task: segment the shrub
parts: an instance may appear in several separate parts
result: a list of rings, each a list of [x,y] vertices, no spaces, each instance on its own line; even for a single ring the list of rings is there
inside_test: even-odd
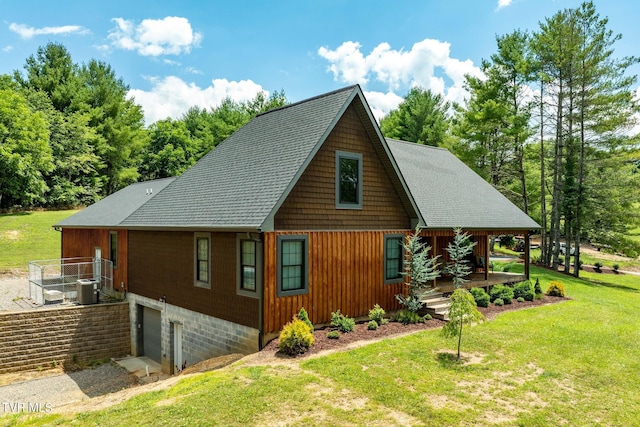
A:
[[[307,324],[312,332],[314,331],[314,327],[308,316],[308,314],[306,310],[305,310],[303,306],[298,313],[297,317],[301,320]]]
[[[601,272],[601,269],[603,265],[601,262],[598,262],[594,263],[594,265],[596,272]]]
[[[369,311],[369,318],[371,321],[375,321],[379,326],[385,324],[387,320],[384,317],[386,313],[384,309],[383,309],[377,304],[375,304],[373,308]]]
[[[488,307],[490,301],[490,297],[483,288],[471,288],[470,292],[474,298],[475,301],[478,307]]]
[[[615,273],[618,273],[620,267],[619,264],[613,264],[613,269]]]
[[[393,318],[394,321],[399,322],[406,325],[409,324],[413,324],[423,322],[424,318],[417,313],[407,309],[403,309],[396,314]]]
[[[423,321],[427,321],[432,319],[432,316],[428,313],[424,315],[422,319]]]
[[[498,306],[502,306],[504,305],[504,301],[500,298],[496,298],[498,299],[494,300],[494,305]]]
[[[338,328],[339,331],[345,333],[352,332],[355,327],[355,320],[344,315],[338,310],[331,313],[331,326]]]
[[[539,280],[539,278],[536,278],[536,281],[534,287],[534,291],[535,295],[541,295],[543,294]]]
[[[529,281],[524,281],[516,284],[513,289],[514,298],[518,299],[522,298],[527,301],[533,301],[535,293],[534,292],[534,288]]]
[[[313,333],[307,324],[303,321],[295,317],[294,317],[292,321],[285,325],[280,334],[279,341],[279,348],[284,354],[293,355],[301,354],[307,351],[314,341]]]
[[[549,288],[547,289],[546,294],[550,296],[563,297],[565,296],[565,290],[564,285],[560,282],[556,281],[552,281],[550,284]]]
[[[339,332],[334,330],[327,333],[327,338],[332,339],[338,339],[340,338],[340,334]]]
[[[370,320],[367,326],[368,330],[376,330],[378,327],[378,323],[374,320]]]
[[[526,300],[522,297],[518,297],[516,301],[520,303],[526,302],[524,301]]]
[[[499,284],[492,287],[490,294],[491,300],[495,303],[495,299],[501,299],[504,304],[510,304],[514,296],[514,292],[513,289],[505,285]]]

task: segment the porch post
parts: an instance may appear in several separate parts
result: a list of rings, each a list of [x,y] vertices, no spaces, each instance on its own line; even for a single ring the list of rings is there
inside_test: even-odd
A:
[[[524,239],[524,271],[527,281],[530,277],[530,235],[528,230],[525,234]]]
[[[489,243],[489,234],[487,234],[483,240],[484,244],[485,263],[484,270],[484,280],[487,281],[488,279],[488,274],[490,262]]]
[[[434,257],[438,255],[437,238],[437,233],[434,233],[434,236],[432,237],[433,241],[432,250],[432,256],[434,256]],[[437,287],[437,278],[434,278],[434,288]]]

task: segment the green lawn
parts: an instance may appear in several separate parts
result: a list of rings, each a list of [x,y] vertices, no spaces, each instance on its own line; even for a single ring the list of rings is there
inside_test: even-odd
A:
[[[350,351],[285,365],[247,367],[242,362],[221,370],[187,378],[172,388],[141,395],[109,409],[70,416],[48,415],[42,416],[26,415],[5,419],[15,425],[49,425],[110,426],[147,425],[170,426],[197,425],[358,425],[375,426],[398,425],[454,426],[501,425],[544,426],[638,425],[640,418],[640,322],[640,281],[637,275],[585,274],[587,281],[532,267],[532,278],[539,278],[544,291],[551,280],[559,280],[565,284],[570,301],[502,314],[495,319],[467,329],[463,336],[463,352],[473,356],[468,364],[457,364],[448,353],[455,350],[456,339],[443,339],[439,330],[426,331],[405,337],[385,340]]]
[[[60,232],[54,230],[52,226],[56,223],[76,212],[75,210],[65,210],[63,211],[46,211],[26,212],[10,214],[0,214],[0,272],[9,269],[18,269],[26,271],[28,262],[32,260],[60,258]]]

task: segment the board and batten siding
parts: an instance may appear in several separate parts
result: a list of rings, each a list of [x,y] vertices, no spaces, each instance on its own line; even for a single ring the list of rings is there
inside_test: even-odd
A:
[[[122,289],[122,284],[125,290],[128,282],[128,231],[120,229],[83,229],[63,228],[61,240],[61,258],[95,257],[95,247],[101,247],[102,258],[106,259],[110,259],[110,233],[115,230],[118,234],[118,260],[117,267],[113,269],[113,283],[114,289]]]
[[[408,230],[384,231],[350,231],[340,232],[332,231],[272,232],[264,233],[264,332],[268,333],[280,330],[303,307],[308,311],[311,321],[315,324],[328,323],[331,319],[331,313],[339,310],[344,314],[351,317],[365,316],[374,305],[378,304],[387,311],[400,308],[395,298],[396,294],[403,292],[405,286],[401,283],[384,284],[383,272],[384,238],[385,234],[406,234]],[[277,235],[304,235],[308,237],[308,262],[309,276],[308,293],[301,295],[277,297]]]
[[[277,212],[274,220],[275,230],[362,230],[405,229],[411,227],[411,220],[387,173],[377,152],[354,107],[350,106],[331,132]],[[363,161],[362,193],[363,198],[362,209],[336,209],[336,151],[361,154]]]

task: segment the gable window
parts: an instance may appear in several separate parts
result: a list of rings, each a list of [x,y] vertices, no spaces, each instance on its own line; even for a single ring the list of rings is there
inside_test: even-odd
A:
[[[251,240],[241,240],[240,245],[241,249],[240,260],[240,289],[255,292],[256,290],[256,242]]]
[[[402,281],[404,268],[403,262],[404,260],[403,235],[386,235],[384,239],[384,273],[385,283],[396,283]]]
[[[362,209],[362,155],[357,153],[352,153],[336,151],[336,207],[346,209]]]
[[[210,288],[210,233],[196,233],[195,236],[195,286]]]
[[[288,236],[278,236],[277,243],[278,277],[278,296],[298,295],[308,292],[308,243],[307,236]]]
[[[109,239],[110,245],[110,260],[112,261],[112,265],[114,269],[116,269],[118,264],[118,236],[117,231],[111,231],[109,235],[110,241]]]

